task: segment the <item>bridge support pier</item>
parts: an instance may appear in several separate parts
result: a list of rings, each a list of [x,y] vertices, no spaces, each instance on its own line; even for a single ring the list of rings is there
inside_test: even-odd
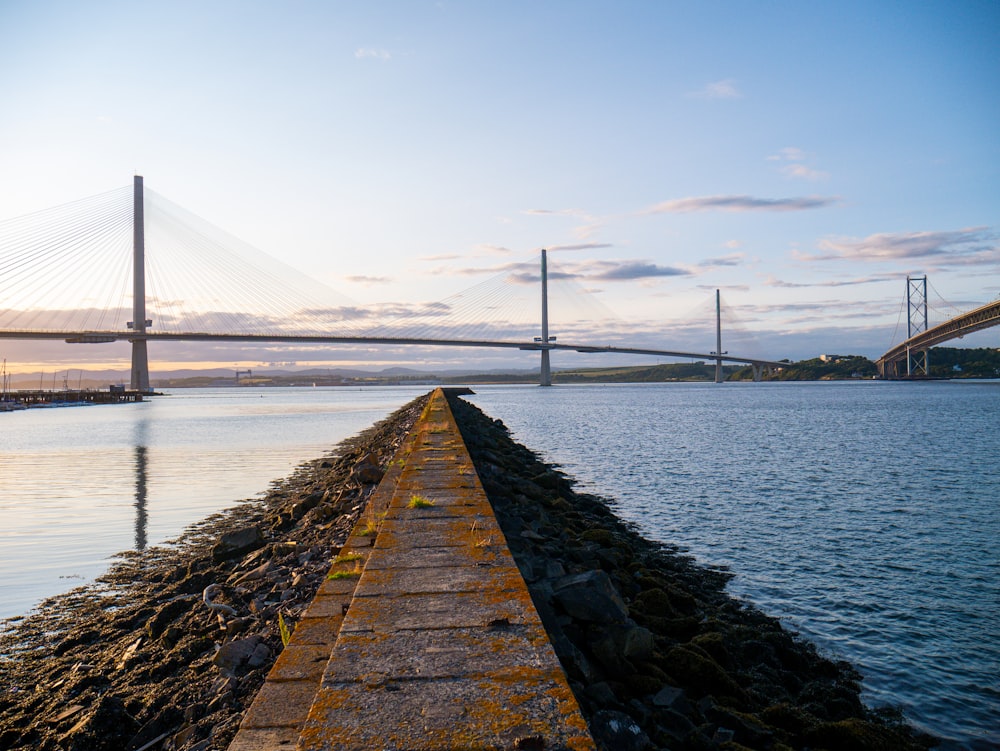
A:
[[[539,386],[548,387],[552,385],[549,347],[548,320],[547,279],[547,260],[546,249],[541,249],[541,337],[537,339],[541,344],[540,375]]]
[[[151,391],[149,376],[147,342],[144,336],[146,329],[153,321],[146,319],[144,272],[144,216],[143,177],[136,174],[134,178],[133,225],[133,320],[127,324],[138,336],[130,339],[132,347],[130,386],[132,390],[147,392]]]
[[[539,385],[542,386],[547,387],[552,385],[551,374],[550,359],[549,350],[544,348],[541,352],[540,379]]]

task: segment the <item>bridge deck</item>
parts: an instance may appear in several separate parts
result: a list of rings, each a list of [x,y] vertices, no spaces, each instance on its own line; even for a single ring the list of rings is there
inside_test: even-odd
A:
[[[331,568],[330,575],[293,635],[247,715],[229,751],[295,748],[301,751],[344,749],[507,749],[511,748],[594,749],[593,741],[482,488],[443,392],[438,388],[397,455],[361,520]]]

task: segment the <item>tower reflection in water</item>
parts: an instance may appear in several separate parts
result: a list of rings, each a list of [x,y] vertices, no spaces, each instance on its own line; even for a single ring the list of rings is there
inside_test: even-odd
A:
[[[135,456],[135,473],[136,481],[134,506],[136,510],[135,529],[135,549],[142,552],[147,546],[147,468],[148,462],[146,440],[148,421],[142,420],[136,424]]]

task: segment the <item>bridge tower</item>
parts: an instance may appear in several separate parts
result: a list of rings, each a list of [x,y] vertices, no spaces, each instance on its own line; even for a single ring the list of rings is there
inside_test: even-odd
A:
[[[540,386],[547,387],[552,386],[549,349],[549,342],[556,337],[549,337],[548,328],[547,272],[547,258],[546,249],[541,249],[541,336],[535,339],[541,342]]]
[[[720,292],[717,288],[716,293],[716,349],[712,354],[716,355],[715,379],[715,383],[723,383],[722,366],[722,355],[728,354],[722,350],[721,319],[721,311]]]
[[[921,277],[907,277],[907,298],[908,320],[907,335],[908,339],[928,329],[927,299],[927,276]],[[922,375],[929,376],[929,357],[927,348],[913,351],[907,345],[907,376]]]
[[[130,389],[145,392],[150,392],[147,341],[144,335],[147,327],[152,325],[152,321],[146,318],[145,298],[144,251],[144,218],[143,177],[136,174],[134,178],[133,223],[133,320],[126,325],[136,334],[130,338],[132,346]]]

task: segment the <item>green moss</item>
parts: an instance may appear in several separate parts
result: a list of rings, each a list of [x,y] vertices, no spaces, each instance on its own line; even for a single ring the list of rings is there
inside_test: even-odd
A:
[[[362,571],[358,570],[353,570],[351,571],[339,571],[328,574],[327,579],[330,580],[340,580],[360,577]]]
[[[676,679],[680,679],[680,685],[690,685],[703,694],[715,694],[717,698],[728,697],[741,699],[745,696],[743,691],[718,663],[684,646],[678,646],[670,650],[666,656],[667,671]]]
[[[696,636],[691,640],[691,644],[696,645],[702,649],[721,665],[726,666],[730,664],[730,656],[724,644],[722,635],[717,632],[708,632]]]
[[[605,547],[612,547],[615,542],[615,537],[611,531],[604,529],[592,529],[582,532],[581,539],[585,541],[596,542]]]
[[[658,588],[644,590],[636,598],[633,606],[646,614],[659,617],[671,617],[677,615],[674,609],[671,599],[665,590]]]

